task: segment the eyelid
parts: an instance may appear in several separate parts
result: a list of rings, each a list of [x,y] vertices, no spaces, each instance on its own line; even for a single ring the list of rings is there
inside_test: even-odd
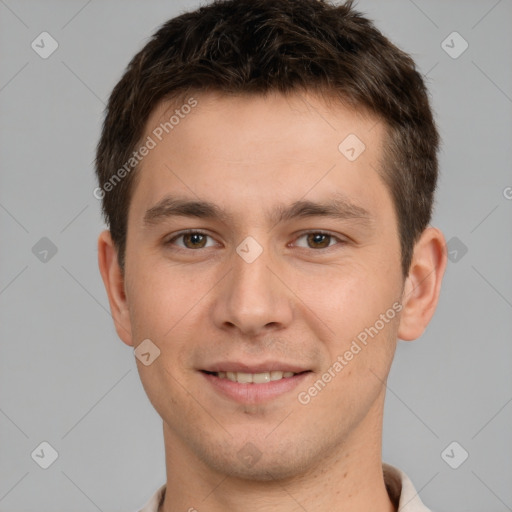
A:
[[[338,244],[330,245],[324,248],[317,249],[301,247],[299,248],[303,249],[307,249],[312,250],[317,252],[326,251],[333,248],[337,245],[343,245],[349,242],[348,241],[328,231],[322,230],[316,230],[308,230],[301,232],[294,238],[294,242],[300,238],[307,235],[312,234],[316,234],[325,235],[337,240]]]
[[[190,234],[196,234],[205,236],[214,239],[214,237],[208,233],[204,231],[197,229],[186,229],[173,234],[168,238],[164,239],[164,245],[173,245],[172,243],[176,240],[185,235]],[[196,249],[190,249],[183,247],[177,246],[181,249],[189,251],[198,250]]]

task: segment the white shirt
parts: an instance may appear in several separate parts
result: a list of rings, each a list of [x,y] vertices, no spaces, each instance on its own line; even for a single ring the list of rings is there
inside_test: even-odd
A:
[[[389,464],[383,463],[384,480],[389,495],[392,502],[397,504],[397,509],[401,512],[431,512],[421,501],[412,483],[405,473]],[[163,502],[165,494],[166,484],[163,484],[155,493],[140,512],[158,512],[158,508]]]

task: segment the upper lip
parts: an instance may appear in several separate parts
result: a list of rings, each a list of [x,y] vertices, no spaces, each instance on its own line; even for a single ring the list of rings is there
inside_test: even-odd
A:
[[[253,373],[261,373],[273,371],[278,371],[298,373],[310,370],[304,367],[284,362],[274,361],[270,361],[259,363],[250,364],[246,363],[231,361],[224,361],[209,365],[203,368],[202,371],[215,372],[230,372]]]

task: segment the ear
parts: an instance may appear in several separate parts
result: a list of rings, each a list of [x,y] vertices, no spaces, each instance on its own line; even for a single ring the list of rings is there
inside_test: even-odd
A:
[[[398,333],[398,337],[403,340],[409,341],[419,338],[432,318],[438,302],[443,277],[447,263],[446,242],[442,233],[438,228],[428,227],[423,232],[414,247],[409,273],[406,279],[402,296],[402,311]]]
[[[98,242],[98,263],[100,271],[110,304],[111,313],[115,326],[117,332],[122,341],[128,345],[133,346],[131,327],[128,305],[124,285],[124,278],[118,263],[117,250],[112,240],[111,235],[109,230],[105,230],[99,235]]]

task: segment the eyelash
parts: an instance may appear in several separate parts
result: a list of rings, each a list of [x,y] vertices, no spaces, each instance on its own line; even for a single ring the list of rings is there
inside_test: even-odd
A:
[[[311,230],[309,231],[303,232],[294,240],[297,240],[305,236],[312,234],[322,235],[327,236],[338,241],[338,244],[330,245],[324,248],[309,248],[300,247],[303,249],[309,249],[315,251],[325,251],[331,249],[337,245],[344,245],[348,242],[328,232],[316,230]],[[171,238],[166,241],[164,245],[173,245],[174,241],[184,236],[193,234],[202,235],[207,237],[214,238],[212,236],[204,232],[196,230],[187,230],[179,233],[175,235]],[[180,250],[191,251],[197,251],[201,249],[206,249],[209,247],[205,248],[192,249],[178,246]]]

